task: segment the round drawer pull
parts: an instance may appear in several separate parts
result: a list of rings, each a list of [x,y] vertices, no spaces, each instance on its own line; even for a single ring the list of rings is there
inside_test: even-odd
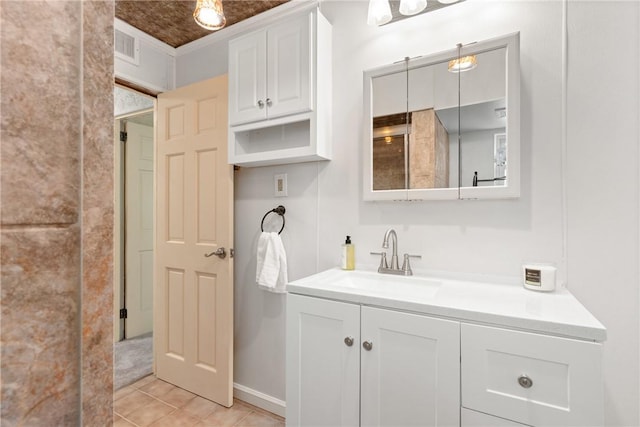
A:
[[[372,347],[372,342],[366,341],[364,341],[362,345],[363,345],[363,348],[367,351],[371,351]]]
[[[354,341],[355,340],[351,337],[345,337],[344,342],[348,347],[351,347],[353,345]]]
[[[532,379],[528,377],[529,376],[523,374],[518,378],[518,382],[523,388],[527,388],[527,389],[532,387],[533,383]]]

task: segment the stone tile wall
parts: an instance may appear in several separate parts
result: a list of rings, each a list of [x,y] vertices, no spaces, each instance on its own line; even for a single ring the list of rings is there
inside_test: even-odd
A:
[[[112,409],[112,346],[113,154],[113,0],[103,1],[1,1],[0,6],[0,223],[1,296],[0,353],[0,426],[86,425],[110,425]]]

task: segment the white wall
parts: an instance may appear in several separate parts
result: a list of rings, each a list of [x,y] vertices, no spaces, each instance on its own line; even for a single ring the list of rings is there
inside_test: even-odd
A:
[[[423,255],[413,268],[516,277],[524,261],[544,261],[558,264],[560,277],[610,331],[605,349],[606,425],[639,425],[639,341],[638,248],[639,232],[638,197],[638,3],[569,3],[570,74],[568,168],[563,171],[562,66],[563,3],[559,1],[470,1],[379,28],[366,27],[367,1],[323,1],[320,7],[333,25],[333,140],[334,160],[327,162],[260,168],[244,168],[236,173],[236,277],[235,382],[278,399],[284,399],[284,303],[282,297],[258,290],[254,285],[255,245],[263,213],[281,203],[287,207],[287,226],[283,235],[290,262],[289,276],[292,280],[337,265],[340,245],[348,233],[356,245],[356,265],[374,267],[377,260],[368,253],[379,249],[385,229],[393,226],[399,234],[399,251]],[[521,33],[521,93],[522,195],[518,200],[490,201],[444,201],[417,203],[366,203],[361,201],[362,71],[409,57],[452,48],[459,42],[466,43],[517,31]],[[211,64],[211,55],[178,57],[178,70],[199,67],[198,79],[219,74],[221,63]],[[289,198],[273,198],[273,173],[289,173]],[[602,77],[601,72],[631,55],[631,71]],[[189,75],[178,73],[178,86],[191,83]],[[608,147],[622,149],[608,156]],[[567,194],[563,196],[563,178],[567,184]],[[587,178],[598,173],[597,181]],[[606,170],[598,170],[602,160]]]
[[[117,55],[114,58],[114,72],[116,77],[154,91],[162,92],[173,89],[175,85],[175,57],[176,53],[174,48],[154,38],[121,20],[115,18],[114,23],[115,29],[135,38],[138,40],[139,59],[137,64],[123,59]]]
[[[570,35],[569,41],[567,194],[568,208],[568,268],[571,290],[609,330],[604,354],[605,370],[606,425],[640,426],[639,409],[640,396],[638,388],[639,305],[638,237],[639,229],[639,101],[639,40],[640,8],[637,2],[570,2],[568,11]]]

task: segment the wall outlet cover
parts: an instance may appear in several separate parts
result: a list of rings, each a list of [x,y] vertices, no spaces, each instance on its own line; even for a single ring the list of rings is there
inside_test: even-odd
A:
[[[287,174],[274,174],[274,197],[287,197]]]

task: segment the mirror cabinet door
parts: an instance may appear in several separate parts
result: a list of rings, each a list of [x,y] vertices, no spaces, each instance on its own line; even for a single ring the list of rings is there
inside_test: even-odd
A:
[[[474,69],[459,73],[460,81],[460,112],[461,187],[484,187],[505,186],[508,172],[506,160],[507,147],[506,132],[507,119],[506,98],[506,49],[501,48],[474,55],[478,64]]]
[[[458,76],[447,72],[447,61],[408,69],[409,82],[408,101],[407,101],[411,131],[409,135],[409,193],[416,193],[420,190],[454,188],[458,187],[458,161],[457,150],[458,140],[457,127],[450,127],[443,121],[447,111],[456,110],[458,102],[457,98]]]
[[[408,186],[408,141],[407,134],[409,130],[406,111],[407,101],[407,73],[402,71],[373,78],[372,83],[373,98],[372,109],[373,121],[372,119],[371,161],[373,166],[372,181],[372,191],[406,190]]]

